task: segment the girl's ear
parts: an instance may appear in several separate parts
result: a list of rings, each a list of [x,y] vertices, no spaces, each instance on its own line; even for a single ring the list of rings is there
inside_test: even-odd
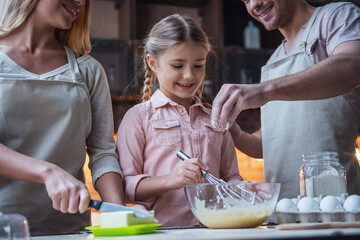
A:
[[[155,58],[149,54],[147,54],[146,57],[147,62],[152,71],[156,72],[157,67]]]

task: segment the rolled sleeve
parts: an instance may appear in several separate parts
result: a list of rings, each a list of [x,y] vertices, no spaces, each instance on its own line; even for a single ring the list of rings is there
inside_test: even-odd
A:
[[[344,3],[337,7],[330,17],[329,21],[326,21],[327,27],[327,37],[326,35],[327,43],[327,49],[328,55],[331,55],[336,47],[342,43],[349,41],[360,40],[360,8],[353,4],[349,3]],[[334,5],[335,8],[337,5]]]
[[[144,172],[144,161],[143,152],[145,144],[145,138],[143,122],[145,113],[141,111],[138,105],[127,111],[122,120],[118,130],[116,145],[117,145],[117,151],[119,154],[119,160],[121,168],[124,174],[124,185],[125,195],[128,200],[132,203],[140,203],[145,205],[149,205],[154,199],[144,202],[136,202],[136,189],[140,181],[145,178],[152,176]]]
[[[100,160],[94,162],[90,168],[92,169],[92,178],[94,188],[95,186],[95,182],[103,175],[110,172],[114,172],[118,174],[123,178],[123,173],[120,169],[119,164],[117,159],[112,157],[106,157],[108,158],[103,158]]]

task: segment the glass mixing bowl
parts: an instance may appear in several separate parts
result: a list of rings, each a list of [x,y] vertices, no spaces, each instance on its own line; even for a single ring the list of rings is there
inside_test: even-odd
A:
[[[9,240],[7,239],[16,240],[31,240],[29,228],[27,220],[23,215],[17,214],[4,214],[0,212],[0,240]]]
[[[259,226],[271,216],[276,206],[280,190],[281,183],[239,182],[238,183],[216,184],[205,183],[201,184],[186,185],[184,188],[193,213],[195,216],[201,223],[210,228],[250,228]]]

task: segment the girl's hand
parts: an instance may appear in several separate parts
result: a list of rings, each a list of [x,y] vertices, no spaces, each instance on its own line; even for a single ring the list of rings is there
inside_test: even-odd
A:
[[[194,184],[198,183],[203,182],[203,178],[201,173],[201,169],[207,170],[208,168],[207,166],[202,163],[199,159],[195,158],[191,158],[178,163],[180,164],[176,167],[176,168],[170,175],[170,185],[173,186],[173,189],[177,189],[181,188],[185,185],[190,184]]]
[[[85,212],[88,208],[90,199],[90,195],[88,190],[85,184],[78,180],[74,177],[64,170],[56,166],[52,168],[47,170],[44,180],[47,192],[53,203],[53,208],[60,211],[64,213],[75,213],[79,212],[81,213]]]

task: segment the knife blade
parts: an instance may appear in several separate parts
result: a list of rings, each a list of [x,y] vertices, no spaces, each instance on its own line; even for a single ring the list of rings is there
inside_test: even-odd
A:
[[[125,206],[121,205],[115,204],[110,203],[97,200],[90,200],[89,207],[92,208],[93,208],[99,211],[107,212],[126,211],[130,211],[134,212],[135,216],[141,218],[153,217],[153,216],[146,212],[140,210]]]

